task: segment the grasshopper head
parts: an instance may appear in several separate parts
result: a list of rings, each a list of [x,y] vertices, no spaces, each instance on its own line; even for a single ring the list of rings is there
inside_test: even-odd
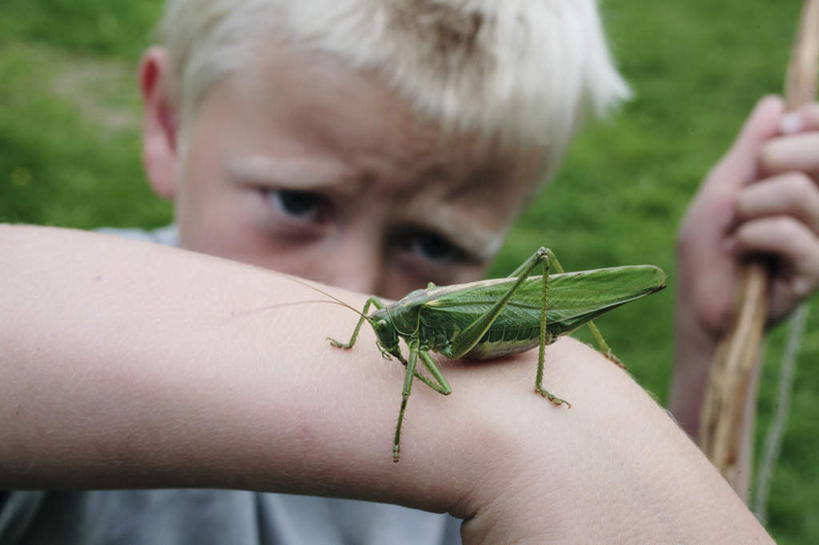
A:
[[[367,318],[373,328],[378,339],[378,344],[386,351],[393,354],[399,350],[399,338],[395,326],[387,313],[377,312]]]

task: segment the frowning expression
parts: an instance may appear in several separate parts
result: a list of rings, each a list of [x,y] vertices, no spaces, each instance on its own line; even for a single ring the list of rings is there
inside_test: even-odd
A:
[[[541,153],[502,150],[470,135],[455,136],[413,113],[407,102],[383,84],[375,74],[353,70],[334,58],[296,53],[273,41],[255,68],[248,67],[211,87],[185,131],[186,141],[175,189],[176,213],[183,247],[238,260],[368,293],[397,298],[430,281],[443,285],[479,278],[500,245],[505,229],[518,213],[542,166]]]

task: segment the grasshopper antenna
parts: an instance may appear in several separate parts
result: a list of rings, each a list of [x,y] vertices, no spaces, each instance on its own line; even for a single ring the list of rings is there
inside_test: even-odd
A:
[[[361,312],[339,298],[333,295],[328,292],[317,287],[294,276],[278,273],[283,277],[293,282],[313,290],[333,300],[334,301],[325,301],[328,303],[334,303],[345,307],[351,310],[366,320],[366,316]]]

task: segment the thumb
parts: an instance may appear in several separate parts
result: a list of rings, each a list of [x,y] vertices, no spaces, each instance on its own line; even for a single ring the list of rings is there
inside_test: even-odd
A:
[[[729,178],[737,186],[746,185],[754,181],[757,175],[759,154],[766,141],[778,135],[781,117],[786,109],[783,100],[777,96],[766,96],[758,102],[744,125],[725,158],[722,167],[730,172]]]

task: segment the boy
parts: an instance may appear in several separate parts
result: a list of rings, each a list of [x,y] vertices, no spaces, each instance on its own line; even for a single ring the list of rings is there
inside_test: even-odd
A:
[[[142,65],[141,84],[146,104],[144,160],[149,179],[159,194],[175,198],[178,235],[165,231],[179,246],[318,280],[355,291],[397,298],[429,281],[444,284],[476,279],[483,272],[507,227],[533,191],[532,182],[553,171],[588,101],[601,109],[625,96],[627,90],[609,63],[593,3],[574,2],[480,7],[418,2],[179,2],[169,3],[163,27],[167,48],[149,50]],[[613,539],[624,520],[629,528],[650,505],[667,516],[644,518],[636,534],[652,542],[675,515],[663,502],[706,510],[696,529],[679,522],[692,541],[726,538],[711,532],[726,512],[738,518],[737,536],[760,532],[716,480],[668,490],[645,478],[596,475],[602,464],[613,464],[644,437],[618,419],[615,438],[601,431],[599,413],[577,417],[566,441],[587,429],[594,449],[609,444],[608,459],[577,459],[583,448],[542,452],[554,463],[553,481],[532,475],[515,485],[539,461],[515,454],[500,471],[487,469],[486,458],[469,459],[461,447],[500,453],[498,429],[470,428],[482,442],[441,434],[447,424],[415,431],[416,447],[441,456],[421,463],[405,458],[397,469],[372,463],[368,449],[348,445],[363,429],[347,430],[356,400],[335,400],[331,394],[361,389],[361,403],[379,411],[383,391],[393,406],[392,372],[342,385],[356,364],[304,341],[304,354],[291,353],[300,338],[305,309],[286,310],[257,327],[240,314],[277,293],[296,292],[295,301],[316,297],[282,279],[190,256],[149,250],[144,255],[159,274],[135,274],[131,295],[120,302],[139,327],[129,331],[139,348],[152,338],[159,358],[179,345],[176,366],[139,368],[137,393],[164,383],[178,404],[159,394],[156,412],[126,394],[121,410],[93,396],[79,398],[104,407],[100,438],[90,433],[87,409],[68,421],[99,454],[75,447],[64,453],[76,478],[41,460],[28,426],[12,427],[5,467],[14,467],[31,448],[29,480],[11,472],[10,482],[19,486],[223,486],[359,496],[449,511],[468,518],[464,539],[510,542],[534,535],[590,542]],[[390,507],[323,499],[220,491],[148,491],[9,496],[0,531],[18,532],[23,542],[47,541],[54,532],[75,532],[76,540],[243,542],[253,535],[274,542],[453,542],[454,522]],[[814,209],[807,198],[792,198],[773,211],[752,197],[735,245],[746,251],[780,249],[805,297],[816,285]],[[684,263],[719,246],[724,227],[708,229],[708,207],[732,205],[765,141],[776,135],[782,105],[768,100],[758,110],[732,153],[692,209],[682,248]],[[658,456],[673,444],[684,452],[682,461],[703,474],[702,463],[631,390],[630,383],[569,340],[550,350],[557,380],[592,408],[605,393],[570,389],[576,374],[561,378],[561,360],[595,372],[614,391],[625,391],[626,407],[612,399],[612,415],[647,419],[661,438],[642,463],[658,472]],[[80,250],[77,278],[117,257],[134,269],[143,266],[133,246],[56,233],[7,233],[38,248],[55,245]],[[446,413],[456,422],[470,423],[469,408],[489,397],[482,380],[510,380],[510,365],[465,374],[448,368],[460,381]],[[694,335],[701,353],[725,322],[721,307],[709,323],[702,299],[680,302],[681,330]],[[758,222],[794,216],[805,243],[793,248],[775,224],[764,231],[777,242],[766,245],[753,236]],[[177,328],[223,336],[231,328],[231,357],[208,345],[196,367],[188,367],[197,344]],[[793,152],[793,142],[778,140],[781,152],[762,159],[766,176],[791,171],[806,154]],[[227,379],[220,363],[227,357],[274,366],[277,373],[248,385],[258,370],[243,368],[237,383]],[[414,423],[429,423],[446,405],[416,390]],[[169,340],[144,322],[143,296],[159,303],[153,311],[161,324],[176,324]],[[521,499],[487,502],[487,492],[523,496],[536,489],[539,506],[522,516]],[[178,422],[180,439],[158,440],[176,418],[188,413],[202,428]],[[304,381],[315,381],[321,395],[309,402],[288,398],[287,389],[305,394]],[[205,295],[216,279],[247,282],[244,289]],[[798,186],[796,195],[816,195],[798,174],[768,184]],[[273,431],[243,421],[254,413],[264,420],[280,415],[287,432],[266,421]],[[617,505],[590,497],[601,483],[620,494]],[[128,273],[116,267],[97,274],[120,288]],[[278,350],[246,353],[255,334]],[[64,274],[65,289],[49,302],[71,299],[73,274]],[[349,317],[328,310],[312,321],[349,322]],[[234,396],[216,395],[208,378],[217,377]],[[116,415],[126,428],[137,423],[133,441],[123,441]],[[562,497],[580,507],[563,511],[547,500]],[[381,424],[363,423],[374,435],[389,427],[392,412]],[[12,371],[8,384],[42,383]],[[116,356],[117,369],[134,370],[117,345]],[[316,408],[334,407],[343,417],[341,425]],[[98,314],[116,322],[103,294]],[[206,405],[180,378],[209,393]],[[562,76],[546,79],[541,71],[558,65]],[[681,350],[681,375],[695,367]],[[802,129],[815,129],[810,112],[805,112]],[[704,488],[718,506],[698,502]],[[296,358],[324,373],[289,365]],[[249,454],[227,456],[233,442]],[[122,377],[114,370],[111,384],[120,392]],[[152,360],[135,347],[139,365]],[[18,340],[22,362],[30,346]],[[58,512],[76,519],[55,524]],[[619,434],[632,437],[632,445],[620,445]],[[120,476],[109,464],[112,458],[124,469]],[[25,400],[17,390],[5,399]],[[280,343],[271,322],[284,332]],[[60,435],[46,424],[46,436]],[[200,316],[219,320],[220,329]]]

